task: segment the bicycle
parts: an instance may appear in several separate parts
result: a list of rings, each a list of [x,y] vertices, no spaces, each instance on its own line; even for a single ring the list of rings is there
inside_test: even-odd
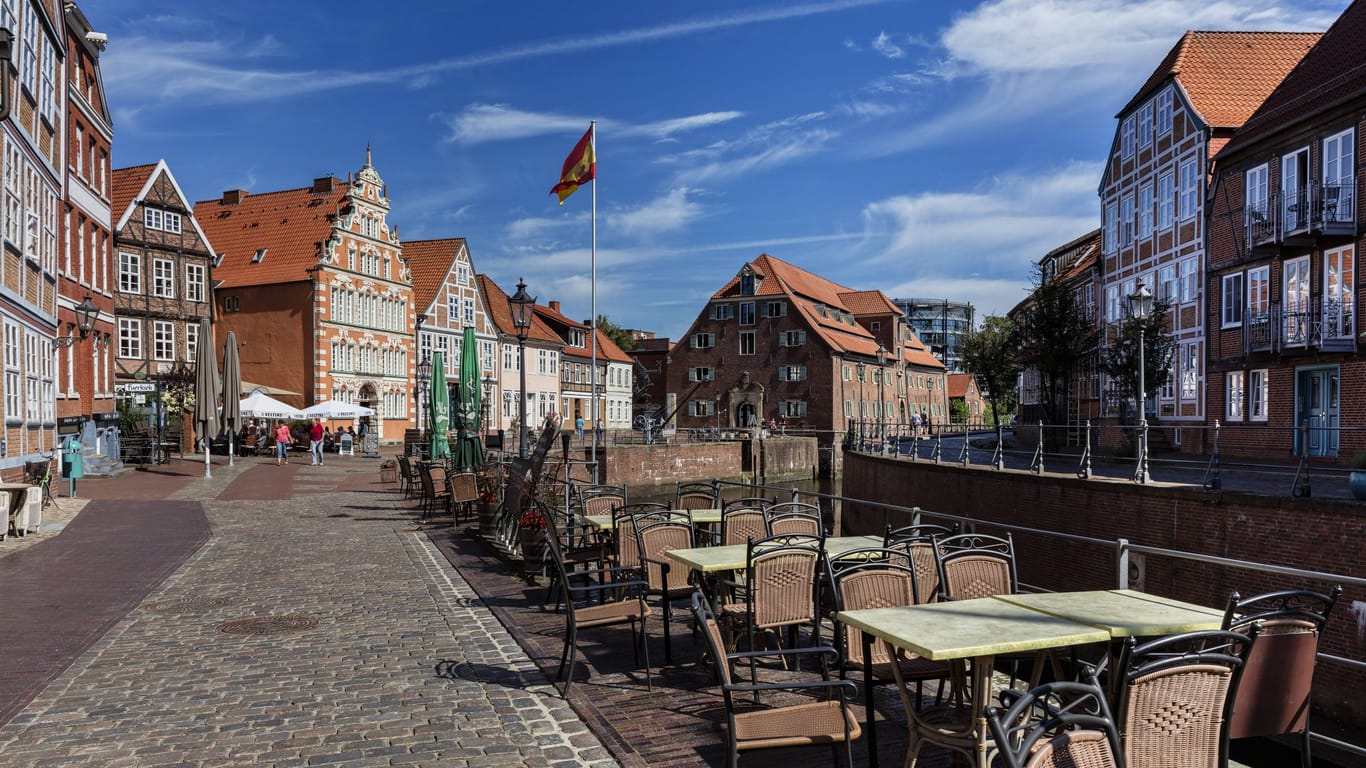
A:
[[[42,461],[26,461],[26,475],[28,483],[42,488],[42,505],[44,509],[55,501],[51,490],[52,480],[52,464],[53,454],[40,454]]]

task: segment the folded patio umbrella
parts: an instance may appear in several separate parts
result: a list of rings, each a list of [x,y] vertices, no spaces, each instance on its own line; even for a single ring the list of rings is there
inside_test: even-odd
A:
[[[454,406],[454,423],[457,430],[457,440],[454,450],[453,460],[457,470],[470,470],[484,463],[483,448],[479,438],[481,407],[481,381],[474,328],[465,327],[459,365],[459,379],[457,400]]]
[[[221,418],[229,439],[228,452],[230,465],[235,464],[236,434],[241,424],[241,412],[240,408],[241,394],[240,359],[235,332],[229,331],[226,336],[223,366],[223,381],[222,385],[223,405]]]
[[[205,461],[205,477],[211,477],[211,469],[209,449],[212,438],[219,433],[219,407],[220,385],[218,374],[212,328],[207,317],[203,317],[200,323],[199,337],[200,341],[196,348],[195,394],[194,419],[198,435],[203,444]]]
[[[450,458],[450,448],[447,433],[449,426],[449,399],[443,361],[443,352],[437,351],[432,354],[432,366],[429,416],[431,424],[431,459]]]

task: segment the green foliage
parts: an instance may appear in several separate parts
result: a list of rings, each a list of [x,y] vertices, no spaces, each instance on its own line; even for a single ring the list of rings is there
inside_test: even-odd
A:
[[[597,327],[615,344],[624,351],[628,351],[635,347],[635,341],[630,332],[611,322],[607,315],[599,314],[597,321]]]
[[[1029,300],[1016,315],[1021,362],[1037,370],[1039,375],[1040,403],[1046,422],[1053,424],[1063,423],[1065,414],[1064,403],[1068,385],[1084,359],[1095,353],[1099,335],[1095,320],[1078,299],[1072,285],[1062,280],[1047,280],[1041,265],[1035,268],[1035,289]]]
[[[951,421],[960,424],[967,424],[969,417],[969,410],[967,404],[962,400],[951,400],[949,405]]]
[[[1101,368],[1113,381],[1117,390],[1116,395],[1127,401],[1134,401],[1138,388],[1139,348],[1140,328],[1142,332],[1143,349],[1144,389],[1142,400],[1150,396],[1165,384],[1170,376],[1176,343],[1166,326],[1170,302],[1160,299],[1155,301],[1149,317],[1141,321],[1130,319],[1118,325],[1116,337],[1105,349],[1101,359]],[[1138,419],[1137,409],[1133,414],[1134,422]]]
[[[136,405],[132,398],[122,397],[116,399],[115,405],[119,420],[119,430],[125,434],[147,423],[147,419],[142,409]]]
[[[985,318],[981,327],[968,333],[963,342],[962,348],[965,366],[973,375],[980,391],[991,405],[991,423],[997,423],[1002,414],[1014,411],[1017,398],[1016,385],[1019,370],[1017,328],[1009,318],[992,315]]]

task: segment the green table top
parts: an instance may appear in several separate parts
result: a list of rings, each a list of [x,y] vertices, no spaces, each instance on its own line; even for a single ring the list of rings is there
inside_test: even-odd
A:
[[[693,524],[711,524],[721,522],[721,509],[695,509],[690,511]],[[612,523],[612,514],[603,514],[601,515],[589,515],[584,518],[589,524],[599,529],[605,529],[610,527]]]
[[[838,614],[838,620],[897,646],[912,651],[932,660],[971,658],[1108,641],[1111,637],[1103,629],[1060,618],[994,598],[975,599],[909,606],[843,611]]]
[[[706,547],[677,550],[668,550],[665,554],[672,560],[704,573],[744,569],[747,563],[748,551],[748,544]],[[874,536],[856,536],[852,537],[830,537],[825,540],[825,549],[828,554],[837,555],[855,549],[881,546],[883,538]]]
[[[996,599],[1054,616],[1101,628],[1108,632],[1112,638],[1154,636],[1201,630],[1218,629],[1222,626],[1223,611],[1132,590],[1093,591],[1000,595]]]

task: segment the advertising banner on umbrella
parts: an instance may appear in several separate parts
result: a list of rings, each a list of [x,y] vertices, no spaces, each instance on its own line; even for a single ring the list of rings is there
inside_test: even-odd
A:
[[[261,418],[276,420],[301,419],[305,417],[301,410],[273,398],[257,388],[239,402],[239,412],[242,417]]]
[[[453,461],[458,470],[469,470],[484,464],[483,447],[479,438],[479,430],[481,422],[481,381],[474,328],[466,327],[464,333],[459,364],[459,382],[454,410],[454,423],[457,430],[457,442],[454,450]]]
[[[198,436],[204,448],[205,466],[205,477],[211,477],[210,450],[211,441],[219,432],[219,408],[220,386],[212,328],[207,318],[201,318],[199,333],[200,342],[197,346],[196,355],[194,419]]]
[[[437,351],[432,353],[431,391],[429,399],[429,407],[431,426],[431,450],[430,455],[433,460],[450,457],[450,448],[448,439],[449,419],[449,398],[443,361],[444,353]]]
[[[303,409],[303,413],[310,418],[337,419],[352,419],[361,417],[374,416],[376,411],[368,407],[353,403],[348,403],[335,400],[328,400]]]

